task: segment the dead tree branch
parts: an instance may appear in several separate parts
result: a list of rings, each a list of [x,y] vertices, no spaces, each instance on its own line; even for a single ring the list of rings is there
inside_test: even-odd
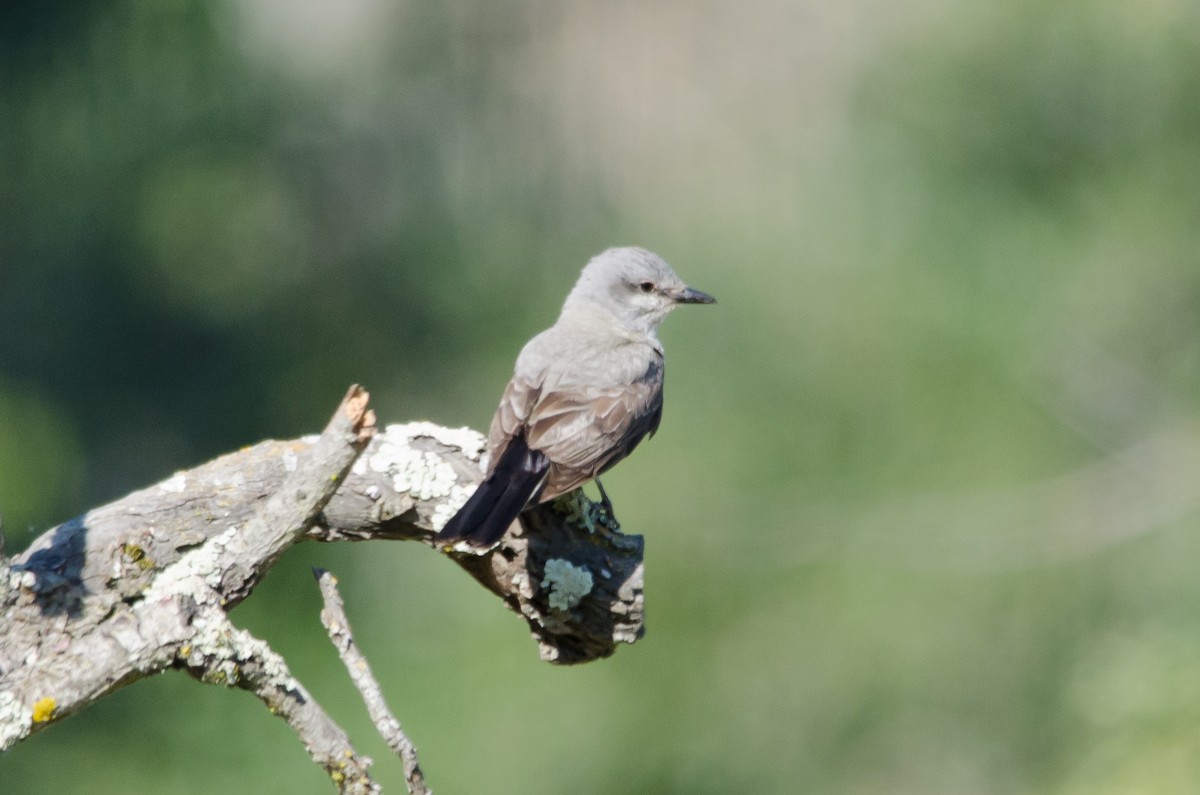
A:
[[[391,426],[376,434],[365,391],[353,387],[323,435],[288,441],[266,441],[183,472],[48,530],[25,551],[0,564],[0,751],[119,688],[165,668],[185,669],[204,681],[248,688],[287,720],[344,792],[374,792],[363,759],[265,644],[229,623],[226,612],[247,597],[278,557],[299,540],[416,540],[427,544],[479,481],[483,438],[468,429],[451,430],[425,423]],[[575,663],[604,657],[642,635],[642,539],[604,530],[589,534],[570,516],[545,506],[527,514],[495,549],[484,555],[445,554],[525,619],[545,661]]]
[[[419,766],[415,747],[387,706],[381,688],[364,656],[353,639],[345,613],[344,604],[338,591],[336,578],[326,570],[314,570],[323,597],[324,607],[321,613],[321,619],[351,678],[363,698],[369,714],[378,731],[389,747],[402,760],[407,787],[411,795],[431,795]]]

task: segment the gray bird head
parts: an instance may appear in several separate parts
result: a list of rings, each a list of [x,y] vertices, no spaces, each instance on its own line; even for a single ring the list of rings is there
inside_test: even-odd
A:
[[[687,285],[659,256],[645,249],[634,247],[610,248],[596,256],[584,267],[564,306],[564,314],[573,307],[581,305],[600,310],[614,317],[625,328],[653,336],[659,324],[675,306],[685,303],[708,304],[715,303],[716,299]]]

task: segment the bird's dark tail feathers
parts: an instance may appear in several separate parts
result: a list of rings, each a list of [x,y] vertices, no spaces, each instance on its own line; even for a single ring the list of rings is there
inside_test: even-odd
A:
[[[550,462],[543,453],[529,448],[521,434],[511,440],[490,475],[480,485],[455,516],[449,520],[437,537],[439,545],[463,541],[475,547],[489,548],[499,541],[513,521],[542,488]]]

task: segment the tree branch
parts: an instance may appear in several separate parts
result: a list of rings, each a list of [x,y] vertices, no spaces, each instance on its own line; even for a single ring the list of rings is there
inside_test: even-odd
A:
[[[303,686],[292,675],[285,661],[264,642],[233,626],[224,612],[210,607],[192,620],[198,630],[192,641],[179,650],[180,665],[202,682],[247,690],[260,699],[271,713],[282,718],[296,731],[314,761],[323,768],[343,795],[373,795],[382,791],[369,775],[370,759],[362,756],[354,749],[347,736]]]
[[[387,706],[380,686],[374,676],[369,665],[353,639],[345,613],[344,604],[337,590],[337,579],[326,570],[314,569],[324,602],[321,619],[351,678],[363,698],[369,714],[378,731],[389,747],[402,760],[408,792],[412,795],[431,795],[418,762],[415,747]]]
[[[432,546],[432,537],[465,500],[479,480],[483,437],[466,429],[452,430],[425,423],[391,426],[377,434],[364,390],[352,388],[322,436],[260,443],[176,475],[48,530],[20,555],[0,561],[0,750],[127,684],[169,667],[183,668],[205,681],[221,681],[251,690],[294,725],[311,752],[346,792],[372,792],[366,764],[266,645],[231,625],[224,614],[248,595],[283,552],[299,539],[330,541],[384,539],[416,540]],[[605,530],[588,533],[573,516],[544,505],[522,517],[495,549],[483,555],[452,552],[445,554],[525,619],[538,643],[543,660],[574,664],[603,657],[642,636],[642,539]]]

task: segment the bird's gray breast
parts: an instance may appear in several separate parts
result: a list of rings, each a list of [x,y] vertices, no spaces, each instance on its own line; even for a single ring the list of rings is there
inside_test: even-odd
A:
[[[535,337],[523,350],[518,360],[516,371],[541,382],[542,389],[604,388],[643,383],[649,380],[661,380],[662,356],[654,340],[626,333],[588,327],[556,326]]]
[[[543,500],[577,487],[622,459],[646,434],[654,432],[661,414],[662,355],[653,340],[626,333],[597,333],[597,328],[583,334],[570,327],[552,329],[531,340],[518,360],[517,375],[527,374],[531,382],[528,411],[521,425],[530,448],[541,452],[552,462]]]

